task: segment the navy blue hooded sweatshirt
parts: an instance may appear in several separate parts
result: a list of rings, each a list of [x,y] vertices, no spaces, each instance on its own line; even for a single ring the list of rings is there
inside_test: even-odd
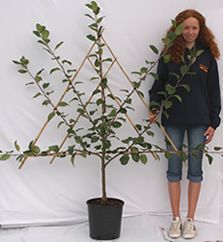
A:
[[[182,88],[177,88],[177,93],[182,98],[182,102],[179,102],[176,98],[172,99],[173,103],[172,107],[167,110],[169,117],[167,118],[163,113],[161,122],[163,126],[171,125],[176,126],[190,127],[192,126],[205,125],[213,127],[215,129],[219,126],[220,122],[219,114],[221,109],[221,102],[218,70],[216,61],[209,49],[203,48],[203,53],[199,56],[198,56],[195,63],[191,66],[190,71],[195,74],[188,74],[183,77],[181,84],[187,84],[191,88],[189,92]],[[150,98],[150,102],[154,101],[161,104],[164,97],[158,93],[164,90],[165,85],[168,83],[174,86],[178,79],[173,75],[171,73],[179,74],[181,65],[171,61],[169,63],[165,64],[162,57],[158,62],[157,72],[159,79],[154,81],[153,87],[149,90]],[[190,51],[186,48],[184,57],[186,58]]]

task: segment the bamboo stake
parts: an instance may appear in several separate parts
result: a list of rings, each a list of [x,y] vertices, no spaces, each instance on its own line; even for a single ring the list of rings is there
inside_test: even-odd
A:
[[[72,84],[73,82],[81,70],[89,55],[94,47],[96,43],[97,42],[94,42],[87,53],[78,69],[74,75],[71,79]],[[48,119],[44,124],[34,140],[33,145],[35,145],[39,139],[49,122]],[[59,100],[55,106],[58,107],[59,103],[61,102],[68,91],[69,89],[70,83],[69,83],[61,96]],[[19,169],[21,169],[26,161],[28,157],[24,157],[21,161],[20,166],[19,164]]]
[[[168,140],[175,151],[178,152],[178,150],[175,145],[171,138],[170,137],[167,133],[164,128],[161,124],[157,125],[159,126],[164,135]],[[130,84],[134,87],[131,80],[128,75],[127,73],[117,59],[117,63],[120,68],[121,69],[123,73],[126,77]],[[145,101],[141,95],[139,94],[137,90],[136,91],[136,92],[140,99],[143,103],[145,107],[146,107],[148,111],[149,110],[149,106]],[[102,36],[102,38],[105,44],[113,56],[114,58],[115,56],[112,50],[107,43],[103,38]]]
[[[116,61],[115,59],[111,64],[108,69],[105,73],[103,77],[104,78],[106,77],[109,72]],[[62,148],[67,139],[69,135],[67,134],[62,141],[59,146],[59,151]],[[93,97],[93,95],[90,95],[92,96],[88,99],[84,108],[87,108],[88,104],[89,104]],[[70,126],[73,128],[74,127],[81,116],[81,115],[80,113],[75,121],[74,125]],[[54,155],[50,161],[50,164],[52,164],[55,159],[58,156]],[[89,60],[89,55],[88,58],[87,58],[91,65],[93,66],[93,65],[90,59]],[[99,83],[96,89],[97,89],[100,84],[101,83]]]

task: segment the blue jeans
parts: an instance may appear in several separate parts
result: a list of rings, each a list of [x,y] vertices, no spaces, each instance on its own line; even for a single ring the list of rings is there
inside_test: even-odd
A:
[[[204,144],[205,140],[204,133],[208,126],[200,125],[202,126],[189,127],[185,127],[169,126],[165,127],[166,131],[175,145],[178,150],[182,150],[183,143],[185,132],[187,133],[188,143],[188,164],[187,179],[193,182],[201,182],[203,179],[202,163],[203,153],[201,149],[195,149],[199,145]],[[168,164],[167,177],[168,181],[180,181],[182,177],[182,160],[177,154],[173,154],[168,160]],[[173,147],[167,142],[167,151],[173,151]]]

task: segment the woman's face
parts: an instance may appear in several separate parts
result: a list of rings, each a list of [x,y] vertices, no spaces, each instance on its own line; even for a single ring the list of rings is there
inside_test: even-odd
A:
[[[195,41],[199,34],[200,29],[199,22],[196,18],[192,17],[189,17],[183,21],[183,34],[182,32],[183,38],[185,39],[187,46],[188,44],[191,48],[194,45]]]

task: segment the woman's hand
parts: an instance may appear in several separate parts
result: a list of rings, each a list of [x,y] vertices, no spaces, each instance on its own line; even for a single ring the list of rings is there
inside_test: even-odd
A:
[[[215,131],[216,130],[212,127],[210,125],[204,133],[204,135],[206,138],[205,144],[206,144],[210,143],[214,135]]]
[[[159,110],[152,110],[154,111],[150,111],[149,114],[149,122],[153,123],[157,121],[159,112]]]

